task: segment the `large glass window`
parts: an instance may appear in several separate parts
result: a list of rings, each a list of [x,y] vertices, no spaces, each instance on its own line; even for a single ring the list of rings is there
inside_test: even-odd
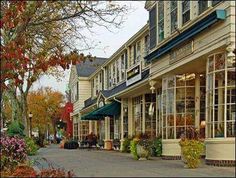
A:
[[[161,42],[164,38],[164,1],[159,1],[158,4],[158,41]]]
[[[163,79],[162,84],[162,113],[163,139],[178,139],[188,126],[195,126],[195,74],[183,74],[183,75],[179,75],[167,77]]]
[[[157,129],[156,134],[157,135],[161,136],[162,134],[162,114],[161,110],[162,112],[161,105],[162,107],[161,102],[162,101],[161,98],[162,98],[161,93],[161,89],[158,89],[156,95],[157,93],[156,98],[156,131]]]
[[[222,137],[235,137],[235,116],[236,108],[235,110],[236,102],[235,76],[235,58],[226,58],[226,53],[217,53],[208,57],[207,68],[207,138]]]
[[[204,12],[208,7],[208,1],[206,0],[198,0],[198,14],[200,14]]]
[[[123,102],[123,138],[128,138],[128,99],[124,99]]]
[[[182,25],[183,25],[190,20],[190,1],[189,0],[185,0],[183,1],[182,2]]]
[[[152,139],[155,135],[156,137],[156,99],[155,95],[157,94],[146,94],[145,97],[145,133],[149,135]]]
[[[120,122],[121,124],[120,120],[120,116],[119,118],[115,118],[114,123],[114,139],[120,139]]]
[[[104,140],[105,138],[105,121],[103,120],[98,121],[98,125],[97,123],[98,129],[98,136],[99,140]]]
[[[134,119],[135,131],[135,135],[143,133],[142,132],[142,109],[143,111],[142,106],[143,102],[142,100],[142,96],[137,96],[139,97],[136,97],[132,99],[133,105],[133,115]]]
[[[171,21],[171,33],[175,31],[178,26],[177,21],[177,1],[175,0],[171,1],[170,2],[170,7]]]
[[[89,134],[89,122],[87,121],[80,121],[80,140],[85,140],[87,135]]]

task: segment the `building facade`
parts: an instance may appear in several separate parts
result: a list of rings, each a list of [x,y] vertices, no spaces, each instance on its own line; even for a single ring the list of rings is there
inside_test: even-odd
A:
[[[115,140],[119,140],[122,146],[123,139],[142,133],[147,133],[150,137],[161,136],[163,146],[162,155],[164,159],[180,159],[181,153],[179,142],[181,134],[185,132],[187,126],[194,126],[200,130],[206,146],[205,155],[207,164],[218,165],[235,165],[235,104],[236,100],[235,81],[235,1],[188,1],[146,1],[145,7],[149,14],[149,22],[120,47],[117,51],[86,78],[86,96],[79,106],[83,106],[76,111],[81,121],[89,123],[88,130],[98,135],[100,140],[104,141],[104,149],[111,149]]]

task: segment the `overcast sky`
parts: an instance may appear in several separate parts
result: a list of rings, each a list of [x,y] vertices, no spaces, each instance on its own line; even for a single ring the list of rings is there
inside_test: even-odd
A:
[[[128,1],[120,1],[119,3],[130,5],[134,8],[134,10],[128,14],[124,23],[120,29],[111,30],[115,33],[110,32],[107,30],[103,28],[97,28],[93,30],[96,31],[96,35],[92,36],[95,41],[101,41],[100,45],[98,49],[91,50],[91,54],[98,57],[109,57],[117,50],[131,37],[138,31],[147,23],[148,17],[148,13],[144,8],[145,1],[133,1],[135,2]],[[65,73],[65,77],[61,79],[63,81],[57,81],[55,78],[46,76],[42,77],[39,81],[36,82],[32,89],[34,90],[43,86],[43,87],[48,86],[65,94],[66,87],[68,83],[70,70],[68,70],[63,73]]]

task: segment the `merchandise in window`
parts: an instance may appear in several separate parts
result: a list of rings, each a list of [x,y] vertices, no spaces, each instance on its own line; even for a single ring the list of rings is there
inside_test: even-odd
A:
[[[142,96],[137,96],[139,97],[136,97],[132,99],[133,105],[133,113],[135,125],[135,135],[141,134],[142,132],[142,109],[143,111],[142,106],[143,102],[142,101]]]
[[[207,96],[207,138],[213,138],[217,137],[218,138],[235,137],[235,125],[236,101],[235,72],[235,58],[226,58],[226,53],[217,53],[208,57],[207,70],[207,92],[206,90]]]

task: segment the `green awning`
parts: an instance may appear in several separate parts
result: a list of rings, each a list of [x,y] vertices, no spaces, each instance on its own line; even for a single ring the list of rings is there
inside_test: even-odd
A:
[[[109,104],[107,104],[104,106],[95,111],[94,112],[93,114],[97,116],[101,116],[106,117],[106,116],[113,117],[119,115],[120,115],[121,109],[121,104],[117,102],[113,102]]]
[[[97,109],[95,110],[90,112],[86,114],[81,117],[81,120],[101,120],[104,118],[102,116],[96,115],[93,113],[99,109]]]

